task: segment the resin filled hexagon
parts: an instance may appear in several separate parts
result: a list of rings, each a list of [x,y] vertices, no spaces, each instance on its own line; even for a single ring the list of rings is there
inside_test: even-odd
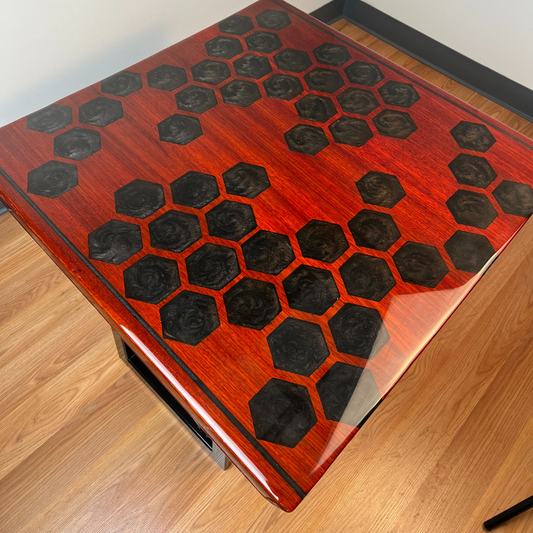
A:
[[[394,81],[389,81],[380,87],[378,90],[385,104],[390,105],[407,108],[411,106],[420,99],[420,96],[412,85],[406,83]]]
[[[485,188],[493,182],[497,175],[489,163],[485,158],[462,153],[457,156],[449,165],[449,167],[459,184],[466,185],[474,187]]]
[[[215,85],[220,83],[230,77],[230,71],[228,65],[222,62],[207,59],[191,67],[191,70],[194,81]]]
[[[249,50],[262,53],[269,54],[281,48],[282,44],[278,34],[261,31],[257,31],[246,37],[245,41]]]
[[[533,213],[533,190],[531,186],[527,184],[503,180],[496,188],[493,192],[494,197],[504,212],[504,213],[529,218]]]
[[[277,275],[289,265],[295,258],[293,250],[290,241],[286,235],[260,230],[249,239],[242,245],[242,249],[246,266],[250,270],[273,275]]]
[[[277,65],[280,70],[298,73],[302,72],[311,66],[312,62],[308,54],[303,51],[292,49],[284,49],[273,57]]]
[[[405,192],[400,182],[396,176],[380,172],[370,171],[358,181],[356,182],[356,186],[364,202],[370,204],[388,208],[392,208],[402,199],[406,196]]]
[[[401,139],[405,139],[407,138],[418,129],[410,115],[405,112],[396,111],[387,109],[381,112],[372,120],[381,135]]]
[[[212,236],[233,241],[238,241],[253,230],[257,226],[252,207],[250,205],[232,201],[224,200],[205,214],[208,227],[209,233]]]
[[[54,138],[54,155],[61,157],[80,161],[92,155],[101,149],[101,145],[100,134],[96,131],[77,127],[61,134]]]
[[[325,361],[329,354],[329,350],[323,335],[321,328],[318,324],[290,317],[282,322],[267,338],[268,343],[275,368],[285,371],[309,377]]]
[[[379,104],[373,93],[368,90],[353,88],[349,88],[336,97],[337,98],[343,111],[356,114],[367,115],[379,106]]]
[[[203,134],[201,126],[199,121],[196,117],[192,117],[184,115],[174,114],[158,124],[158,129],[160,140],[166,142],[182,145],[186,145],[199,137]]]
[[[179,92],[175,95],[178,110],[191,112],[199,114],[203,113],[217,104],[215,93],[212,89],[200,86],[189,85],[190,86]]]
[[[357,245],[363,247],[383,251],[388,250],[401,236],[400,232],[393,219],[389,214],[363,209],[354,218],[349,221],[348,226],[352,234]]]
[[[373,133],[367,123],[363,120],[345,116],[338,119],[329,126],[329,129],[336,143],[359,147],[360,147],[373,137]]]
[[[239,54],[242,53],[243,49],[240,41],[235,38],[224,36],[219,36],[205,43],[206,51],[209,56],[225,59],[230,59]]]
[[[163,337],[186,344],[196,346],[206,338],[219,327],[220,323],[215,301],[213,297],[207,295],[189,291],[183,291],[160,309],[160,315],[162,326]]]
[[[452,236],[444,245],[444,246],[454,265],[459,270],[474,273],[478,273],[494,256],[496,252],[486,236],[458,230]]]
[[[330,98],[312,94],[308,94],[294,104],[300,118],[305,120],[324,123],[336,113],[336,109]]]
[[[78,182],[77,167],[74,165],[56,161],[49,161],[28,173],[28,184],[27,189],[28,193],[34,194],[49,198],[56,198],[61,195],[77,186]]]
[[[233,64],[236,72],[238,76],[255,79],[259,79],[273,71],[269,61],[267,57],[250,54],[245,54],[245,55],[236,60]]]
[[[306,74],[304,77],[310,89],[316,91],[328,93],[333,93],[345,84],[340,74],[335,70],[320,68],[315,68],[315,69]]]
[[[165,205],[164,191],[162,185],[155,183],[137,179],[119,189],[114,193],[116,212],[123,215],[143,219],[149,216]]]
[[[328,145],[329,143],[322,129],[318,127],[301,124],[300,123],[284,134],[289,149],[290,151],[297,152],[309,155],[315,155]]]
[[[296,447],[316,423],[316,417],[308,390],[305,386],[292,383],[273,378],[249,401],[249,405],[255,433],[257,439],[269,442],[290,448]]]
[[[238,15],[233,15],[221,21],[218,25],[221,32],[226,33],[237,35],[242,35],[253,29],[253,24],[250,18],[246,16]]]
[[[111,220],[89,234],[88,238],[89,258],[92,259],[116,265],[120,264],[142,250],[143,246],[142,241],[141,230],[138,225],[117,220]]]
[[[227,193],[233,195],[254,199],[271,185],[265,168],[263,167],[242,162],[240,162],[222,174]]]
[[[460,148],[466,149],[474,151],[485,152],[497,141],[484,124],[479,124],[463,121],[461,121],[458,125],[453,128],[450,133],[454,138]]]
[[[224,103],[243,107],[247,107],[261,98],[261,94],[256,84],[252,82],[243,80],[233,80],[220,89]]]
[[[154,248],[170,251],[178,253],[183,251],[201,238],[201,231],[197,215],[171,210],[170,210],[149,223],[148,227],[150,236],[150,244]]]
[[[337,44],[325,43],[313,50],[313,53],[318,63],[339,67],[341,66],[351,59],[351,57],[346,47]]]
[[[150,87],[168,91],[172,91],[187,83],[188,79],[185,71],[183,68],[167,65],[161,65],[147,73],[148,84]]]
[[[70,107],[61,105],[53,104],[42,109],[27,116],[27,129],[50,134],[60,130],[64,128],[72,123],[72,111]]]
[[[272,76],[263,82],[267,95],[270,97],[287,100],[290,100],[297,96],[303,92],[303,88],[299,79],[290,75],[277,73]]]
[[[104,127],[122,118],[123,118],[123,112],[122,105],[120,101],[102,97],[98,97],[78,107],[79,109],[79,121],[82,123],[100,127]]]
[[[214,176],[194,171],[189,171],[170,184],[172,195],[173,203],[198,209],[202,208],[215,199],[220,195],[216,179]]]
[[[186,265],[189,283],[202,287],[216,290],[220,290],[240,274],[240,268],[235,250],[231,248],[211,243],[206,243],[186,258]]]
[[[303,257],[314,259],[330,263],[335,262],[349,247],[349,246],[341,226],[329,222],[313,219],[295,234]]]
[[[283,285],[288,301],[290,308],[317,315],[322,315],[339,299],[340,295],[332,275],[330,271],[306,265],[300,265],[288,276],[283,281]]]
[[[498,216],[497,212],[489,200],[484,194],[465,190],[458,190],[447,200],[446,204],[457,223],[482,229],[486,229],[494,220]]]
[[[126,269],[123,274],[124,278],[125,294],[126,298],[133,299],[152,304],[158,304],[181,286],[177,263],[173,260],[153,255],[147,255]]]
[[[271,10],[270,9],[263,12],[256,16],[256,19],[260,27],[272,30],[280,30],[284,28],[289,25],[291,21],[288,14],[285,11]]]
[[[272,321],[279,313],[281,309],[275,286],[271,283],[255,279],[244,277],[226,292],[223,297],[229,323],[240,326],[258,330],[262,329]]]
[[[429,245],[413,242],[407,242],[394,254],[393,259],[403,280],[408,283],[419,285],[430,288],[435,288],[449,271],[437,248]]]
[[[101,81],[101,91],[104,93],[124,97],[129,95],[141,89],[142,87],[142,80],[140,74],[129,71],[121,71]]]
[[[356,61],[346,68],[345,72],[350,82],[355,84],[367,86],[374,86],[385,77],[377,64]]]

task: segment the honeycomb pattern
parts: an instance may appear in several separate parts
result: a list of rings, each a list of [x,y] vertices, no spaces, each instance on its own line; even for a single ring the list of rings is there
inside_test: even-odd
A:
[[[101,81],[101,92],[107,94],[123,97],[127,96],[141,89],[142,87],[142,80],[140,74],[129,71],[121,71]]]
[[[491,259],[496,253],[487,237],[483,235],[458,230],[452,236],[444,245],[444,246],[454,265],[459,270],[474,273],[478,273]]]
[[[281,48],[282,42],[277,34],[263,31],[257,31],[245,38],[246,45],[250,51],[268,54],[273,52]]]
[[[337,44],[325,43],[313,50],[313,53],[318,63],[338,67],[343,65],[352,58],[351,57],[346,47]]]
[[[308,94],[294,104],[300,118],[304,120],[323,123],[332,117],[336,113],[336,109],[331,99],[318,95]]]
[[[123,118],[123,112],[122,105],[120,101],[102,97],[98,97],[78,107],[79,109],[79,120],[81,123],[100,127],[104,127],[122,118]]]
[[[372,119],[378,131],[381,135],[401,139],[406,139],[417,130],[417,127],[410,115],[405,112],[390,110],[384,110]]]
[[[211,243],[206,243],[186,258],[186,265],[189,283],[197,286],[216,290],[220,290],[240,274],[240,269],[235,249]]]
[[[170,210],[149,223],[150,244],[154,248],[179,253],[183,251],[200,239],[202,235],[199,223],[198,217],[195,215],[178,211]]]
[[[230,73],[228,65],[223,62],[212,60],[205,60],[195,65],[191,69],[191,70],[194,81],[213,85],[217,85],[230,77]]]
[[[295,234],[301,250],[302,257],[314,259],[330,263],[334,262],[347,250],[349,246],[341,226],[340,225],[313,219]]]
[[[497,212],[487,197],[480,193],[464,190],[457,190],[446,203],[447,206],[457,223],[482,229],[486,229],[497,217]]]
[[[337,98],[343,111],[350,113],[362,115],[367,115],[379,106],[379,103],[374,95],[371,91],[351,87],[341,93]]]
[[[267,57],[250,54],[246,54],[235,61],[233,65],[238,76],[255,79],[259,79],[273,71],[269,61]]]
[[[533,190],[531,186],[526,184],[503,180],[496,188],[493,192],[494,197],[504,212],[505,213],[527,218],[533,214]]]
[[[401,236],[400,232],[397,227],[393,219],[389,214],[363,209],[354,218],[349,221],[348,226],[353,236],[357,246],[383,251],[388,250]]]
[[[380,172],[370,171],[361,178],[356,184],[358,190],[364,202],[370,204],[388,208],[392,208],[401,200],[406,196],[405,192],[400,182],[396,176]]]
[[[481,152],[486,152],[496,141],[496,140],[485,125],[462,121],[456,126],[450,132],[460,148]]]
[[[300,73],[308,69],[313,64],[307,52],[291,49],[285,49],[274,56],[274,59],[278,68],[283,71],[287,71],[296,73]]]
[[[95,260],[118,265],[122,263],[140,251],[143,246],[141,233],[141,229],[138,225],[117,220],[111,220],[89,234],[88,238],[89,258]]]
[[[219,23],[219,28],[221,32],[226,33],[237,35],[242,35],[252,30],[253,26],[252,20],[248,17],[240,15],[232,15]]]
[[[175,204],[198,209],[202,208],[217,198],[220,194],[217,183],[216,178],[213,176],[194,171],[190,171],[171,183],[172,200]]]
[[[167,65],[162,65],[147,73],[148,85],[150,87],[167,91],[172,91],[184,85],[188,81],[186,73],[183,68]]]
[[[72,111],[70,107],[56,104],[53,104],[27,116],[27,129],[39,132],[50,134],[65,128],[72,123]]]
[[[162,185],[155,183],[142,180],[134,180],[115,192],[115,206],[117,214],[143,219],[151,215],[165,205],[165,199]]]
[[[251,199],[255,198],[270,186],[270,182],[265,168],[260,166],[248,164],[248,163],[241,162],[222,174],[227,194],[239,196]]]
[[[241,43],[238,39],[225,36],[219,36],[205,43],[206,51],[209,56],[224,59],[231,59],[242,52],[243,50]]]
[[[266,93],[270,97],[286,100],[291,100],[303,92],[303,88],[299,79],[290,75],[277,73],[267,79],[263,83]]]
[[[397,267],[403,281],[429,288],[435,288],[449,271],[437,248],[429,245],[413,242],[407,242],[394,254],[393,259]]]
[[[224,200],[205,214],[210,236],[217,237],[232,241],[238,241],[257,227],[255,218],[252,207],[250,205],[232,201]]]
[[[61,134],[54,138],[54,156],[80,161],[92,155],[101,149],[101,145],[100,134],[96,131],[77,127]]]
[[[324,68],[316,68],[304,76],[308,86],[312,90],[327,93],[333,93],[343,86],[344,82],[339,72],[338,71]]]
[[[184,115],[175,114],[164,120],[158,124],[159,137],[161,141],[182,145],[188,144],[199,137],[203,134],[199,120],[197,118]]]
[[[373,133],[367,123],[363,120],[351,117],[343,116],[332,123],[329,127],[329,129],[336,143],[353,146],[360,147],[362,146],[373,137]]]
[[[462,153],[457,156],[449,165],[449,167],[459,184],[464,185],[481,188],[487,188],[498,176],[486,158]]]
[[[290,241],[286,235],[261,230],[256,233],[242,245],[242,249],[246,266],[250,270],[273,275],[277,275],[294,261],[295,257]]]
[[[56,161],[50,161],[28,173],[28,182],[27,191],[29,193],[49,198],[56,198],[72,189],[78,185],[78,178],[77,167],[74,165]]]
[[[243,107],[247,107],[261,98],[261,94],[256,84],[252,82],[244,80],[233,80],[221,88],[221,93],[224,103]]]
[[[206,87],[190,85],[189,87],[175,94],[178,110],[201,114],[215,106],[217,103],[215,92],[211,89]]]
[[[412,85],[406,83],[393,81],[389,81],[380,87],[378,91],[385,103],[386,104],[399,107],[409,108],[420,99],[420,96]]]
[[[291,22],[289,15],[284,11],[271,10],[267,10],[256,16],[259,27],[271,30],[280,30],[288,26]]]
[[[345,73],[351,83],[359,85],[369,86],[370,87],[375,85],[382,80],[384,76],[378,65],[359,61],[356,61],[345,69]]]
[[[315,155],[327,146],[330,145],[322,129],[318,127],[300,124],[298,124],[289,131],[285,133],[285,138],[290,151],[297,152],[309,155]]]

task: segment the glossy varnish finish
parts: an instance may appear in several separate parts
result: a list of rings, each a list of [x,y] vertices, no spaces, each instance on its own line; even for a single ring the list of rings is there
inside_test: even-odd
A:
[[[286,510],[292,510],[324,472],[357,429],[476,282],[488,262],[504,247],[533,210],[530,141],[284,4],[259,1],[236,18],[209,29],[97,85],[1,130],[0,164],[5,172],[0,191],[17,216],[45,245],[118,330],[205,425],[207,429],[262,492]],[[287,13],[272,18],[267,10]]]

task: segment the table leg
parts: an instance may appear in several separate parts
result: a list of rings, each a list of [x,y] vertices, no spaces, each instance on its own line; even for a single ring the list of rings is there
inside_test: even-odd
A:
[[[533,496],[531,496],[490,519],[484,522],[483,526],[486,531],[490,531],[494,528],[522,513],[529,509],[533,508]]]

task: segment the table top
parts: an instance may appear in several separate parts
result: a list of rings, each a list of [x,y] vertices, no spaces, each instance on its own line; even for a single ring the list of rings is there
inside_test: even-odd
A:
[[[171,392],[184,405],[262,494],[287,512],[296,507],[533,212],[533,143],[524,137],[280,0],[261,0],[237,14],[117,74],[0,129],[0,197]]]

